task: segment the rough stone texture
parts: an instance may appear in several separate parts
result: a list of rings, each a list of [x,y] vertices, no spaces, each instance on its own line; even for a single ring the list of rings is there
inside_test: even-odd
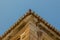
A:
[[[1,40],[2,40],[1,36],[0,39]]]

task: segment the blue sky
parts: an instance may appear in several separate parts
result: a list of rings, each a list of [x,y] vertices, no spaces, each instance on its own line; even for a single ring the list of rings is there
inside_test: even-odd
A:
[[[55,26],[56,29],[60,31],[60,0],[0,0],[0,35],[4,34],[4,32],[10,28],[18,19],[22,16],[30,9],[32,9],[34,11],[48,22],[54,26]]]

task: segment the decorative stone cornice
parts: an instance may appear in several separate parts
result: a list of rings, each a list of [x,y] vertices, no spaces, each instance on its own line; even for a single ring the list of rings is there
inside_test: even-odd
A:
[[[58,35],[60,36],[60,32],[59,32],[54,28],[52,27],[54,26],[50,26],[52,25],[47,22],[42,18],[36,14],[34,14],[36,13],[31,11],[33,10],[29,9],[29,11],[20,19],[13,25],[12,26],[12,27],[3,34],[2,37],[3,38],[12,31],[15,27],[19,25],[22,21],[23,20],[30,15],[33,15],[36,19],[37,17],[38,21],[44,23],[47,27],[53,31]]]
[[[39,22],[43,22],[47,27],[53,31],[58,35],[60,36],[60,32],[53,26],[46,21],[38,15],[37,15],[34,13],[33,15],[37,18]]]
[[[38,20],[38,22],[43,22],[47,27],[53,31],[59,36],[60,36],[60,32],[53,26],[46,21],[38,15],[35,14],[35,13],[33,14]]]

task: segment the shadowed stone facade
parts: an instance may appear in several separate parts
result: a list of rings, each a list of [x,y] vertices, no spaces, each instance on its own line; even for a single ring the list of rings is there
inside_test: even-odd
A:
[[[47,22],[44,20],[39,16],[33,12],[32,12],[30,8],[29,12],[26,13],[22,18],[23,19],[19,19],[9,30],[5,33],[4,34],[1,38],[0,36],[0,40],[60,40],[60,33],[54,28],[52,27],[54,26],[52,26]]]

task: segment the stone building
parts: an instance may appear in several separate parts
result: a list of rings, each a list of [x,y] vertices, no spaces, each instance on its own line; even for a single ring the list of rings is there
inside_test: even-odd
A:
[[[36,14],[34,13],[36,12],[32,12],[31,9],[26,13],[26,14],[13,25],[9,30],[4,33],[4,36],[3,34],[1,38],[0,36],[0,40],[60,40],[60,34],[55,28],[54,29],[52,25],[47,22],[42,18]]]

